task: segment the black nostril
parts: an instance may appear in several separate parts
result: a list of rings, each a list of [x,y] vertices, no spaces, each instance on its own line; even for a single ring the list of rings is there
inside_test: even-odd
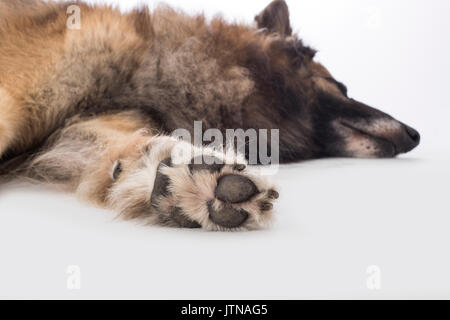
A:
[[[404,126],[406,127],[406,130],[410,138],[417,144],[419,144],[421,138],[419,132],[412,128],[408,126]]]

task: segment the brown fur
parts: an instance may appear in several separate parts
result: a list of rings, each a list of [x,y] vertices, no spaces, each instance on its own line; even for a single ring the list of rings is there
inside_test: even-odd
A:
[[[73,3],[46,2],[39,0],[0,0],[0,160],[0,174],[19,175],[56,185],[100,205],[115,208],[129,218],[160,210],[166,202],[165,216],[159,220],[167,224],[194,222],[210,229],[220,228],[207,219],[208,205],[221,174],[196,175],[197,179],[210,187],[206,190],[176,179],[187,175],[185,167],[167,169],[175,190],[179,195],[161,200],[159,209],[149,207],[150,195],[158,166],[179,143],[162,136],[182,127],[192,131],[195,119],[203,122],[204,129],[280,129],[280,162],[286,162],[328,156],[390,156],[410,150],[417,141],[411,142],[411,130],[383,113],[347,98],[345,86],[333,79],[330,73],[314,59],[315,51],[307,46],[292,32],[287,4],[283,1],[275,0],[255,18],[259,29],[243,24],[230,24],[218,17],[209,22],[202,15],[190,16],[167,7],[161,7],[150,13],[146,7],[124,14],[112,7],[75,2],[81,10],[81,30],[67,28],[67,7]],[[260,207],[272,208],[266,200],[271,184],[253,174],[250,179],[265,191],[247,203],[236,204],[250,217],[246,228],[253,228],[268,220],[261,216]],[[111,172],[120,163],[124,171],[117,182]],[[149,140],[155,144],[156,155],[148,156]],[[175,202],[182,204],[184,217],[180,217]],[[215,198],[214,211],[223,207]],[[227,203],[228,212],[234,212]],[[227,167],[224,172],[235,170]]]
[[[124,103],[155,115],[166,131],[181,127],[192,128],[192,119],[198,119],[201,113],[207,127],[231,128],[243,125],[243,118],[248,113],[257,113],[256,109],[242,110],[242,103],[251,96],[255,84],[245,66],[252,60],[258,63],[265,51],[271,51],[278,39],[261,37],[250,27],[239,25],[229,25],[217,18],[208,25],[202,16],[192,18],[167,8],[160,8],[150,17],[146,10],[124,15],[117,10],[107,7],[89,7],[80,3],[84,26],[80,30],[68,30],[65,25],[67,17],[64,4],[46,4],[34,1],[36,10],[24,12],[13,11],[0,26],[0,63],[2,102],[2,109],[7,110],[8,119],[1,119],[0,123],[8,123],[14,133],[13,137],[2,135],[1,149],[19,153],[39,143],[73,115],[91,112],[100,113],[123,108]],[[289,68],[288,61],[278,60],[279,68]],[[130,89],[135,101],[129,102],[127,95]]]

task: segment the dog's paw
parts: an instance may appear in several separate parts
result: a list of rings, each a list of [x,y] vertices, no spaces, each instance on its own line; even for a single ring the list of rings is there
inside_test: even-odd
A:
[[[253,220],[260,220],[263,216],[268,214],[273,208],[273,201],[279,197],[278,192],[273,189],[265,190],[257,185],[250,177],[242,174],[232,173],[221,176],[218,180],[215,192],[215,199],[208,202],[208,207],[209,219],[216,224],[225,228],[237,228],[243,226],[249,218],[253,216]]]
[[[273,218],[273,202],[280,196],[273,185],[264,177],[259,175],[244,164],[225,164],[225,161],[214,156],[207,156],[194,157],[189,164],[176,165],[172,163],[171,158],[167,158],[159,164],[151,198],[152,207],[157,211],[159,223],[165,225],[181,227],[197,228],[202,227],[208,230],[236,230],[245,229],[250,230],[259,229],[269,225]]]

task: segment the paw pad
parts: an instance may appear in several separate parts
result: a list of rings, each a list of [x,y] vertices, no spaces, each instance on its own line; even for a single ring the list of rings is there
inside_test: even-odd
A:
[[[155,205],[159,197],[167,197],[170,193],[168,188],[170,183],[170,181],[169,177],[165,175],[160,172],[161,167],[166,166],[171,167],[172,165],[171,158],[167,158],[160,163],[157,169],[157,172],[151,197],[151,201],[152,205]]]
[[[199,156],[192,159],[190,164],[188,166],[191,174],[196,173],[194,172],[205,170],[211,173],[213,173],[220,172],[224,166],[224,162],[219,159],[215,157],[209,156],[203,155],[205,156]]]
[[[259,193],[259,192],[254,182],[244,176],[238,175],[226,175],[219,179],[217,187],[215,191],[216,198],[224,202],[229,203],[239,203],[247,201],[254,196]]]
[[[196,222],[189,219],[184,215],[182,209],[178,207],[175,208],[174,207],[170,215],[172,220],[176,222],[180,228],[189,228],[193,229],[197,228],[201,228],[201,225]]]
[[[213,202],[211,200],[208,204],[208,208],[210,219],[215,223],[220,226],[227,228],[236,228],[242,225],[249,217],[249,213],[242,209],[234,209],[231,205],[227,204],[220,210],[215,210],[213,206]]]

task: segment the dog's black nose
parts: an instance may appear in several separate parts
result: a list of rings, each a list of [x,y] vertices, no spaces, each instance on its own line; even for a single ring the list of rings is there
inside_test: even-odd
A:
[[[414,129],[408,126],[403,124],[404,130],[402,136],[402,138],[396,143],[397,149],[397,153],[406,153],[412,150],[418,146],[420,142],[421,138],[421,137],[417,130]]]
[[[406,130],[408,134],[408,135],[411,139],[414,144],[414,148],[415,147],[418,145],[419,145],[421,139],[420,135],[418,131],[406,125],[405,126]]]

